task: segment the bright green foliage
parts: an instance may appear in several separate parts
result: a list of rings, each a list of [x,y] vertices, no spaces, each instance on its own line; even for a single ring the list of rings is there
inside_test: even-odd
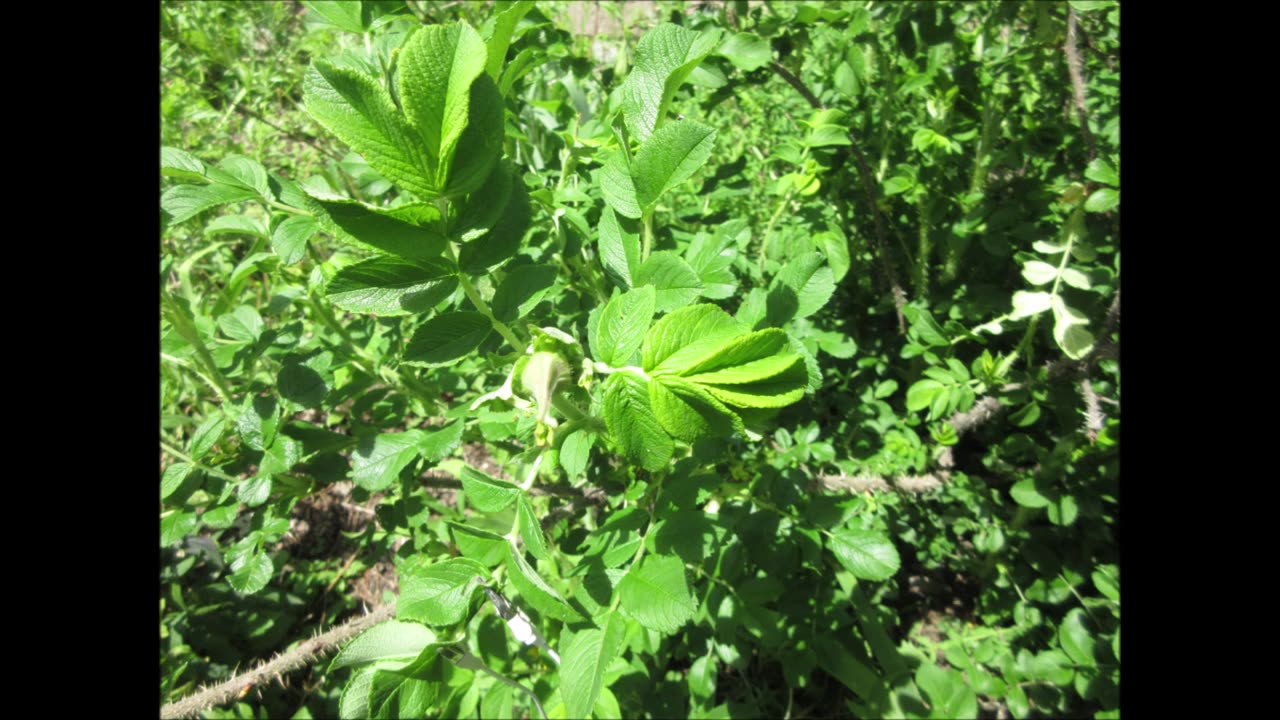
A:
[[[713,51],[720,39],[719,32],[696,32],[665,22],[645,34],[636,46],[636,64],[622,85],[623,111],[627,128],[634,138],[643,144],[665,120],[667,111],[676,92],[702,60]]]
[[[353,312],[366,312],[384,316],[402,315],[428,312],[457,288],[456,271],[449,263],[437,260],[414,263],[380,255],[342,268],[326,286],[326,295],[335,306]]]
[[[161,702],[167,705],[284,651],[310,652],[307,638],[378,611],[389,619],[354,635],[335,656],[203,713],[206,717],[1118,717],[1120,596],[1117,535],[1119,468],[1119,11],[1115,2],[789,3],[660,3],[184,2],[161,3]]]
[[[488,576],[488,572],[482,565],[468,558],[456,558],[433,564],[421,558],[402,566],[400,572],[401,591],[397,606],[397,617],[402,620],[413,620],[433,625],[448,625],[458,622],[466,613],[470,600],[479,586]]]
[[[617,614],[610,614],[605,621],[602,628],[589,628],[574,632],[561,642],[563,679],[561,689],[568,715],[574,717],[586,717],[595,706],[603,685],[604,675],[621,650],[626,630],[625,622]]]

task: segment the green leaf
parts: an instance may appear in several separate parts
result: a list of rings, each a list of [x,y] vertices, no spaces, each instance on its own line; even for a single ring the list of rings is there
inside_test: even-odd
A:
[[[521,0],[494,16],[493,23],[493,31],[486,44],[487,52],[486,72],[495,81],[499,79],[500,73],[515,29],[520,20],[534,7],[534,2],[530,0]]]
[[[517,498],[517,512],[521,538],[525,547],[536,559],[546,562],[552,562],[552,557],[547,548],[546,541],[539,520],[526,496],[522,494]]]
[[[847,238],[838,232],[826,231],[820,233],[813,238],[815,244],[826,257],[832,274],[833,283],[838,282],[844,278],[850,267],[851,263]]]
[[[1024,263],[1022,271],[1023,276],[1033,285],[1043,285],[1054,281],[1058,275],[1058,268],[1042,261],[1031,260]]]
[[[1119,174],[1111,164],[1106,160],[1102,158],[1094,158],[1089,164],[1084,174],[1087,179],[1100,183],[1114,187],[1119,187],[1120,183]]]
[[[1066,305],[1060,296],[1055,295],[1051,298],[1055,321],[1053,333],[1056,342],[1068,357],[1074,360],[1078,360],[1086,356],[1093,348],[1095,340],[1091,333],[1082,326],[1088,323],[1088,319],[1076,310]]]
[[[1060,645],[1072,662],[1078,666],[1093,667],[1097,665],[1094,653],[1095,641],[1093,633],[1086,625],[1085,609],[1077,607],[1068,612],[1061,624],[1058,631]]]
[[[508,542],[507,547],[507,574],[522,599],[530,606],[547,616],[570,622],[581,620],[581,615],[569,605],[557,591],[545,582],[529,564],[518,550]]]
[[[656,291],[655,306],[656,312],[668,312],[687,305],[699,296],[703,286],[702,281],[697,272],[675,253],[668,251],[653,252],[648,260],[641,265],[635,275],[635,286],[652,285]]]
[[[697,601],[693,596],[686,575],[683,561],[679,557],[648,555],[638,568],[633,566],[618,584],[617,589],[620,596],[620,607],[644,627],[669,635],[677,631],[692,618],[697,608]]]
[[[618,152],[600,154],[603,166],[598,175],[598,182],[604,199],[609,207],[613,208],[617,213],[629,218],[638,219],[642,217],[642,209],[638,200],[635,184],[625,156]]]
[[[346,644],[330,664],[330,670],[356,666],[374,662],[391,663],[390,667],[402,667],[417,659],[427,647],[438,643],[438,635],[421,623],[390,620],[369,628]]]
[[[408,431],[400,433],[385,433],[370,437],[366,436],[361,439],[356,449],[351,456],[351,476],[355,484],[371,492],[377,492],[391,485],[398,477],[401,470],[418,457],[420,444],[423,440],[421,431]]]
[[[420,140],[417,132],[398,111],[387,91],[378,80],[353,69],[336,66],[316,60],[303,77],[304,101],[307,112],[322,125],[363,157],[370,167],[392,182],[423,200],[431,200],[438,196],[440,186],[435,182],[434,164]]]
[[[352,2],[348,0],[308,0],[302,4],[322,18],[325,22],[345,31],[359,34],[366,32],[369,28],[369,14],[367,6],[361,2]]]
[[[237,499],[250,507],[255,507],[264,503],[269,499],[272,487],[271,477],[267,475],[260,475],[243,480],[237,487]]]
[[[944,669],[930,662],[923,662],[917,672],[915,678],[917,684],[928,696],[932,710],[931,717],[949,718],[978,717],[977,695],[967,685],[961,672],[954,669]]]
[[[443,684],[434,678],[426,679],[411,672],[401,672],[383,669],[375,669],[369,686],[368,707],[368,717],[387,718],[424,718],[441,697]],[[425,666],[428,662],[438,664],[444,662],[432,652],[430,660],[420,660],[409,669],[413,669],[419,662]]]
[[[376,665],[355,670],[343,689],[339,701],[339,717],[345,720],[372,717],[369,707],[369,696],[373,678],[377,670]]]
[[[161,546],[169,546],[192,534],[200,524],[196,513],[176,511],[161,520]]]
[[[161,174],[165,176],[174,177],[185,180],[204,180],[206,173],[205,164],[193,155],[181,149],[169,147],[161,147]]]
[[[1089,212],[1100,213],[1107,212],[1117,207],[1120,203],[1120,192],[1112,188],[1100,188],[1092,193],[1086,201],[1084,205],[1084,209]]]
[[[209,177],[231,184],[238,184],[243,187],[253,190],[261,198],[272,198],[269,182],[269,177],[264,167],[257,160],[241,155],[230,155],[220,161],[218,170],[209,171]]]
[[[448,197],[458,197],[473,192],[482,187],[502,156],[504,137],[505,106],[502,96],[496,85],[488,76],[484,75],[478,78],[471,87],[468,125],[459,139],[448,173],[448,181],[442,194]]]
[[[690,443],[707,436],[725,436],[735,432],[744,432],[744,427],[740,418],[705,388],[675,376],[660,376],[652,379],[649,384],[650,399],[655,415],[664,429],[672,436]]]
[[[634,285],[634,276],[640,265],[641,248],[638,234],[626,232],[619,222],[612,207],[607,206],[602,210],[598,227],[598,240],[601,261],[606,271],[614,281],[625,289],[630,288]]]
[[[583,476],[588,465],[590,450],[595,438],[594,434],[579,430],[573,432],[566,436],[560,448],[559,455],[559,463],[571,481]]]
[[[1024,478],[1010,488],[1010,495],[1020,506],[1028,508],[1042,508],[1050,504],[1051,500],[1039,492],[1034,478]]]
[[[923,379],[913,384],[907,391],[906,402],[906,407],[909,411],[917,412],[930,406],[936,396],[944,390],[943,384],[937,380],[931,379]]]
[[[246,396],[240,408],[240,413],[237,417],[237,428],[245,444],[253,450],[263,451],[274,442],[279,425],[279,404],[274,396]]]
[[[771,328],[744,334],[724,342],[713,351],[681,368],[677,374],[686,377],[709,374],[724,370],[730,370],[739,366],[777,354],[788,345],[786,333],[780,329]],[[656,370],[654,374],[666,374],[661,370]],[[741,380],[746,383],[751,380]]]
[[[701,295],[709,299],[726,299],[737,295],[738,280],[731,268],[734,262],[736,250],[730,246],[733,238],[721,229],[714,236],[703,233],[697,234],[683,255],[685,259],[698,275],[703,285]]]
[[[900,567],[900,557],[894,544],[885,534],[876,531],[845,527],[833,532],[829,540],[829,546],[842,566],[859,579],[874,581],[886,580],[894,575]]]
[[[494,533],[468,526],[455,523],[448,523],[454,542],[463,556],[474,559],[488,568],[494,567],[506,558],[506,548],[509,544],[505,538]]]
[[[477,561],[467,558],[452,558],[435,564],[423,556],[416,556],[404,563],[399,572],[400,591],[395,616],[400,620],[415,621],[437,626],[451,625],[465,619],[472,595],[489,578],[489,571]]]
[[[568,717],[588,717],[604,685],[605,672],[614,659],[619,657],[626,632],[626,624],[618,614],[611,613],[602,628],[590,628],[570,634],[566,628],[561,641],[560,689]]]
[[[281,397],[304,408],[319,408],[331,388],[330,381],[326,378],[329,363],[333,357],[328,353],[322,353],[314,357],[305,359],[292,354],[285,357],[280,371],[277,375],[277,385]]]
[[[808,363],[796,363],[784,372],[769,379],[750,383],[731,385],[703,385],[716,398],[727,405],[744,408],[778,408],[787,406],[801,399],[810,383]]]
[[[260,338],[264,329],[264,322],[255,308],[245,305],[240,305],[230,313],[218,317],[218,326],[229,338],[242,342],[254,342]]]
[[[269,556],[264,553],[252,553],[241,556],[230,564],[231,573],[228,577],[229,584],[239,593],[248,595],[256,593],[264,588],[270,580],[274,573],[274,566]]]
[[[719,307],[711,304],[698,304],[677,309],[657,321],[646,334],[642,348],[642,367],[652,374],[679,374],[699,360],[713,353],[727,341],[746,333],[746,329]]]
[[[1063,282],[1070,286],[1086,290],[1090,289],[1092,286],[1088,276],[1082,271],[1072,268],[1064,268],[1061,275]]]
[[[557,272],[555,267],[548,265],[523,265],[509,270],[506,277],[498,287],[492,300],[492,310],[497,320],[506,323],[512,323],[533,310],[555,283]]]
[[[408,344],[402,359],[405,363],[422,365],[428,367],[437,367],[450,364],[467,355],[477,348],[493,329],[489,318],[479,312],[459,311],[437,315],[420,326]]]
[[[193,433],[190,441],[189,450],[190,457],[194,460],[199,460],[206,456],[214,446],[221,438],[225,430],[227,421],[226,416],[221,413],[213,413],[202,422]]]
[[[456,271],[449,262],[440,259],[419,261],[409,261],[390,256],[379,256],[342,267],[328,283],[325,289],[326,295],[335,306],[351,312],[371,313],[381,316],[396,316],[428,312],[436,305],[453,293],[457,286]]]
[[[424,260],[440,255],[447,241],[433,224],[439,221],[439,211],[431,205],[417,203],[391,208],[382,208],[343,198],[307,195],[306,203],[320,226],[340,240],[361,248],[379,251],[412,260]]]
[[[1016,291],[1012,297],[1013,311],[1009,319],[1015,320],[1039,314],[1049,309],[1052,305],[1050,292],[1038,292]]]
[[[509,202],[517,179],[514,166],[508,161],[501,161],[486,179],[484,184],[465,201],[457,204],[462,211],[455,222],[450,223],[451,235],[465,242],[485,235],[499,222]]]
[[[798,354],[784,353],[769,356],[708,372],[688,375],[684,378],[690,382],[708,385],[733,385],[751,383],[781,375],[802,360]]]
[[[216,183],[208,185],[178,185],[170,188],[161,195],[161,209],[170,215],[169,225],[177,225],[208,209],[230,203],[252,200],[257,198],[256,192],[250,189],[226,184]]]
[[[837,639],[825,634],[819,634],[813,638],[813,646],[818,666],[842,683],[859,697],[865,700],[873,697],[878,693],[883,692],[885,680],[856,657]]]
[[[904,314],[911,323],[911,332],[918,340],[931,347],[949,347],[950,342],[942,328],[928,311],[914,305],[908,305],[903,308]]]
[[[206,236],[213,236],[225,234],[246,236],[256,238],[264,238],[268,236],[264,226],[260,220],[243,215],[236,215],[223,215],[215,218],[206,225],[204,231]]]
[[[610,436],[627,459],[651,471],[655,471],[665,467],[674,453],[674,444],[657,419],[649,402],[648,382],[628,372],[618,372],[611,375],[604,383],[603,396],[603,406],[606,423]]]
[[[193,464],[182,462],[176,462],[165,469],[161,479],[161,501],[174,493],[183,483],[195,468]]]
[[[714,50],[720,39],[719,31],[698,33],[670,23],[664,23],[648,31],[638,42],[635,51],[635,64],[620,88],[625,123],[632,138],[643,143],[662,123],[675,93],[702,60]]]
[[[211,528],[218,529],[223,529],[231,527],[236,520],[239,514],[239,502],[234,502],[230,504],[206,510],[200,515],[200,521]]]
[[[303,446],[301,442],[286,435],[279,435],[276,440],[265,452],[259,467],[258,472],[267,479],[274,475],[288,472],[300,461],[303,455]],[[266,494],[269,494],[270,485],[268,481]]]
[[[532,211],[527,189],[520,177],[512,177],[510,194],[500,216],[492,228],[485,234],[465,243],[459,253],[458,265],[463,271],[473,274],[482,274],[506,261],[515,255],[532,218]]]
[[[711,656],[699,656],[690,666],[687,678],[689,690],[691,696],[705,702],[711,700],[714,696],[716,685],[716,663]]]
[[[757,69],[767,64],[772,60],[773,54],[772,47],[768,41],[753,33],[738,32],[726,38],[717,51],[721,55],[729,59],[732,64],[741,70],[749,72]]]
[[[631,175],[634,181],[637,202],[645,212],[652,208],[666,191],[684,182],[705,165],[713,149],[716,132],[711,128],[691,120],[678,120],[660,128],[641,144],[631,165]]]
[[[779,326],[794,318],[808,317],[822,308],[830,298],[836,288],[833,270],[824,264],[822,256],[816,252],[810,252],[789,261],[771,283],[768,301],[768,317],[772,325]]]
[[[271,242],[272,248],[281,259],[284,264],[289,265],[297,263],[305,256],[307,243],[316,233],[320,227],[314,218],[309,216],[295,215],[284,220],[278,225],[272,235]]]
[[[837,67],[833,75],[833,85],[837,91],[848,98],[854,97],[858,94],[859,86],[856,74],[851,65],[846,61],[842,61]]]
[[[629,364],[632,357],[640,347],[652,321],[655,309],[656,293],[653,287],[643,285],[613,298],[602,310],[594,338],[590,339],[592,352],[597,360],[615,367],[621,367]]]
[[[446,185],[452,160],[460,137],[467,126],[472,84],[484,70],[488,59],[485,44],[477,32],[463,20],[445,25],[428,25],[416,31],[405,45],[399,57],[399,94],[407,118],[436,164],[435,186],[442,188]]]
[[[520,487],[511,483],[491,476],[470,466],[462,466],[460,473],[460,477],[467,501],[470,505],[481,512],[490,513],[500,512],[512,503],[521,493]]]

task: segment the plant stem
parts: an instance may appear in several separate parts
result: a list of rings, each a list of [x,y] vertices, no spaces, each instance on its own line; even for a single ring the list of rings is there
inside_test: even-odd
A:
[[[241,481],[241,479],[232,476],[216,468],[201,463],[193,459],[188,455],[162,440],[160,443],[162,450],[181,461],[186,462],[207,473],[233,483]]]
[[[395,604],[387,604],[366,615],[357,616],[319,636],[301,643],[294,649],[279,655],[254,669],[238,675],[213,687],[205,689],[162,707],[160,714],[162,718],[178,718],[192,716],[207,708],[232,701],[243,690],[306,665],[367,628],[392,618],[395,613]]]
[[[653,235],[652,216],[652,209],[643,213],[642,220],[642,249],[641,264],[647,261],[650,255]]]
[[[922,194],[917,203],[918,215],[918,241],[915,278],[916,292],[917,297],[927,302],[929,293],[929,263],[932,253],[932,239],[929,232],[929,217],[931,213],[932,201]]]
[[[472,304],[480,313],[488,318],[495,329],[511,346],[517,352],[523,354],[527,348],[527,343],[520,339],[510,327],[496,318],[488,304],[484,301],[466,273],[459,273],[457,277],[466,295]]]
[[[788,188],[782,199],[767,224],[763,234],[758,260],[758,267],[763,271],[767,257],[767,252],[770,240],[772,236],[773,230],[782,213],[790,203],[795,189],[793,182],[792,187]]]
[[[167,291],[162,290],[161,295],[163,307],[167,310],[170,321],[179,333],[195,350],[197,358],[200,361],[223,402],[229,401],[231,393],[222,374],[211,356],[187,312],[173,299]]]

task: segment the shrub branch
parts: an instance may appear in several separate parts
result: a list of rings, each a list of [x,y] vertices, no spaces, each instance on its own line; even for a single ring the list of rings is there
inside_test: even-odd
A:
[[[1082,131],[1090,160],[1096,158],[1097,153],[1095,141],[1089,129],[1087,112],[1085,100],[1085,81],[1083,75],[1083,63],[1079,52],[1077,39],[1078,17],[1074,8],[1068,5],[1068,10],[1066,40],[1064,49],[1073,90],[1074,100]]]
[[[356,617],[310,640],[299,643],[296,647],[283,653],[253,669],[237,675],[215,686],[204,689],[161,708],[161,717],[166,719],[188,717],[210,707],[223,704],[240,696],[243,692],[272,678],[303,667],[364,630],[391,618],[395,611],[395,603],[389,603],[368,614]]]
[[[876,189],[872,172],[852,130],[850,130],[850,148],[857,164],[866,202],[873,218],[875,232],[877,256],[883,265],[882,269],[891,288],[900,334],[906,334],[906,326],[903,308],[906,303],[906,294],[897,278],[896,269],[888,252],[885,226],[876,199]],[[799,77],[778,62],[770,62],[770,68],[801,94],[813,109],[825,109],[824,105]]]

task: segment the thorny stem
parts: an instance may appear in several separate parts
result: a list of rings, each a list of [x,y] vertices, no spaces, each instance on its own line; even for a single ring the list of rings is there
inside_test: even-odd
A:
[[[213,687],[205,689],[161,708],[161,717],[166,719],[192,716],[207,708],[231,701],[247,688],[251,688],[274,676],[278,676],[309,664],[347,640],[368,628],[392,618],[395,613],[395,604],[387,604],[366,615],[356,617],[310,640],[299,643],[297,647],[279,655],[254,669],[235,676]]]
[[[1074,8],[1068,5],[1067,30],[1064,50],[1066,55],[1069,74],[1073,89],[1074,100],[1089,158],[1094,159],[1097,155],[1096,144],[1089,128],[1085,97],[1085,81],[1083,75],[1082,60],[1079,53],[1077,39],[1078,17]]]
[[[850,149],[857,163],[867,205],[873,217],[875,230],[877,255],[881,262],[886,279],[890,286],[897,317],[900,334],[906,334],[906,324],[903,309],[906,303],[906,294],[899,283],[892,259],[888,253],[888,246],[883,219],[875,199],[875,178],[860,147],[856,137],[850,132]],[[784,66],[775,61],[770,64],[771,69],[799,92],[814,109],[822,109],[824,106],[803,81]]]

